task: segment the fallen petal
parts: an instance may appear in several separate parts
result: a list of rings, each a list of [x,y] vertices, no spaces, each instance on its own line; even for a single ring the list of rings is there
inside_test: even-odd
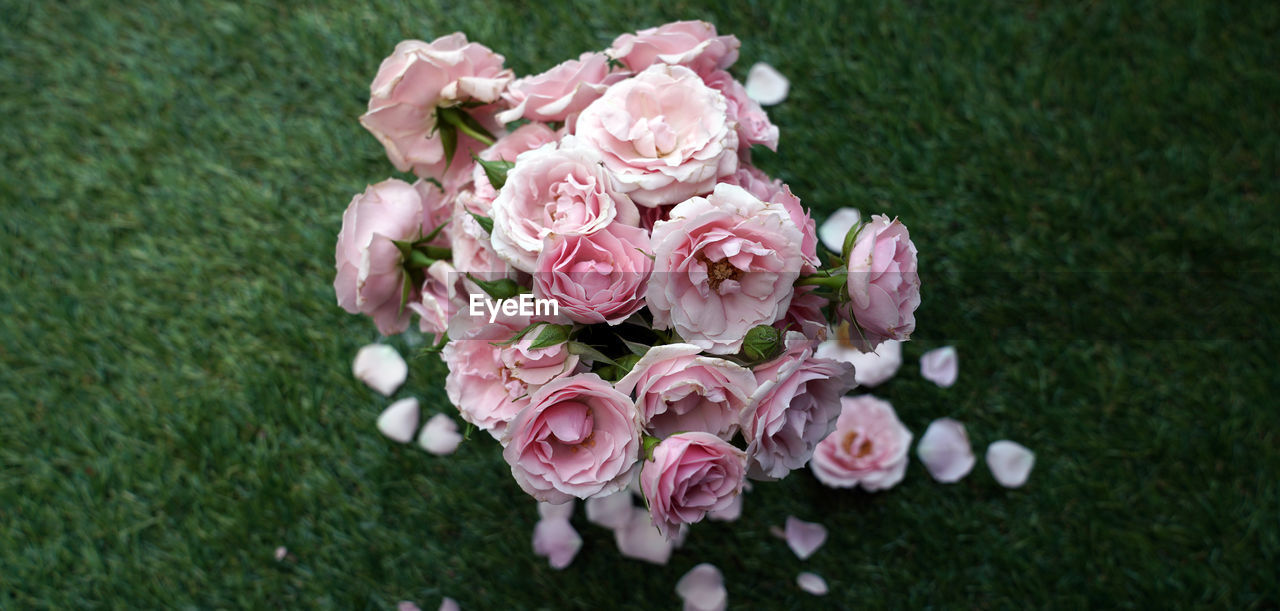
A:
[[[444,597],[438,611],[460,611],[458,603],[453,599],[448,597]]]
[[[628,490],[623,490],[607,496],[588,498],[585,503],[587,520],[594,524],[614,530],[622,528],[628,525],[631,519],[634,507],[631,494]]]
[[[747,79],[744,86],[748,97],[763,105],[772,105],[777,104],[785,100],[789,92],[790,81],[774,68],[766,63],[760,62],[753,65],[749,71]]]
[[[575,504],[571,498],[569,502],[561,504],[554,504],[543,502],[538,502],[537,507],[538,513],[541,519],[545,520],[552,519],[558,519],[569,520],[572,516]]]
[[[418,435],[418,443],[425,450],[434,455],[441,456],[451,454],[455,451],[462,441],[463,437],[458,431],[458,426],[452,418],[444,414],[436,414],[429,419]]]
[[[1006,440],[999,440],[989,445],[985,458],[987,464],[992,474],[1001,485],[1008,488],[1018,488],[1025,484],[1034,465],[1035,453],[1018,443]]]
[[[802,560],[808,559],[816,550],[822,546],[827,537],[827,529],[821,524],[802,521],[790,515],[785,522],[785,538],[788,545],[797,556]]]
[[[902,342],[895,340],[885,340],[873,352],[863,352],[848,342],[837,339],[826,341],[820,344],[814,356],[848,362],[854,366],[855,380],[859,386],[870,388],[880,385],[893,377],[902,364]]]
[[[412,439],[417,429],[419,418],[419,403],[417,399],[410,397],[394,402],[383,411],[377,420],[376,426],[381,433],[387,437],[400,443],[407,443]]]
[[[956,381],[958,374],[958,358],[955,348],[951,346],[946,346],[925,353],[921,358],[920,364],[922,377],[944,388],[952,386]]]
[[[420,608],[414,603],[410,601],[400,601],[397,605],[397,611],[420,611]]]
[[[942,483],[953,483],[965,477],[971,470],[976,462],[963,424],[950,418],[942,418],[932,421],[917,446],[917,455],[933,478]]]
[[[361,348],[354,359],[352,369],[354,376],[384,396],[390,396],[405,382],[408,372],[407,364],[397,351],[391,346],[384,344],[370,344]]]
[[[703,563],[696,566],[684,575],[678,582],[676,586],[676,592],[684,602],[684,610],[689,611],[723,611],[727,606],[727,594],[722,573],[713,564]]]
[[[278,546],[274,551],[274,556],[277,561],[283,561],[287,556],[288,552],[287,548],[283,546]]]
[[[811,594],[819,596],[826,595],[829,591],[827,584],[821,576],[810,572],[803,572],[797,575],[796,583],[803,590]]]
[[[834,211],[818,229],[818,235],[822,243],[833,252],[842,253],[845,239],[848,232],[854,227],[861,223],[860,212],[853,208],[845,207]]]
[[[557,518],[539,520],[535,527],[532,540],[533,550],[536,555],[548,558],[551,567],[558,570],[566,567],[570,564],[582,545],[582,539],[573,528],[567,519]]]
[[[674,542],[668,541],[652,523],[648,511],[642,508],[635,507],[627,525],[614,531],[616,544],[620,553],[624,556],[661,565],[667,564],[674,547]]]

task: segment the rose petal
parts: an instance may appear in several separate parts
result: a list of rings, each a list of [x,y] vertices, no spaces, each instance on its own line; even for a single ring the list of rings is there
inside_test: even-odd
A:
[[[708,563],[703,563],[696,566],[685,574],[678,582],[676,586],[676,592],[684,602],[684,610],[689,611],[722,611],[727,608],[727,591],[724,586],[723,576],[717,567]]]
[[[561,504],[555,504],[543,502],[538,502],[537,505],[538,514],[542,520],[558,519],[569,520],[573,514],[575,503],[571,499],[569,502]]]
[[[419,403],[417,399],[410,397],[394,402],[384,410],[378,418],[376,424],[378,430],[387,437],[400,443],[407,443],[412,439],[417,429],[419,418]]]
[[[956,381],[958,374],[958,359],[955,347],[947,346],[926,352],[921,358],[920,364],[922,377],[944,388],[952,386]]]
[[[397,611],[420,611],[420,608],[414,603],[410,601],[400,601],[397,605]]]
[[[558,570],[567,567],[573,560],[582,545],[582,539],[566,518],[550,518],[541,520],[535,526],[532,543],[534,553],[547,558],[551,567]]]
[[[826,595],[829,591],[827,584],[821,576],[811,572],[803,572],[797,575],[796,584],[803,590],[811,594],[819,596]]]
[[[863,352],[849,342],[838,339],[826,341],[820,344],[815,354],[819,357],[832,359],[850,363],[854,366],[856,380],[859,386],[870,388],[880,385],[893,377],[902,364],[902,342],[895,340],[886,340],[870,352]]]
[[[972,452],[969,440],[963,424],[950,418],[943,418],[932,421],[917,446],[917,455],[934,479],[943,483],[954,483],[967,475],[975,464],[975,458]]]
[[[785,522],[785,538],[788,545],[797,556],[802,560],[809,558],[819,548],[824,544],[828,533],[826,528],[821,524],[802,521],[790,515]]]
[[[458,603],[453,599],[448,597],[444,597],[442,601],[438,611],[460,611]]]
[[[274,552],[274,556],[277,561],[283,561],[287,556],[288,552],[287,548],[283,546],[278,546]]]
[[[999,440],[989,445],[985,458],[987,464],[992,474],[1001,485],[1008,488],[1018,488],[1025,484],[1034,465],[1035,453],[1018,443],[1006,440]]]
[[[833,252],[842,253],[844,241],[849,231],[861,222],[860,213],[857,209],[845,207],[834,211],[818,229],[818,235],[822,243]]]
[[[386,396],[391,395],[406,381],[408,370],[406,362],[393,347],[385,344],[371,344],[363,347],[358,351],[352,365],[353,375],[378,392]]]
[[[753,65],[749,71],[745,86],[748,97],[763,105],[772,105],[777,104],[785,100],[789,92],[790,81],[774,68],[766,63],[760,62]]]
[[[624,556],[661,565],[667,564],[674,547],[674,541],[668,541],[652,523],[647,510],[638,507],[633,509],[631,518],[625,527],[615,530],[615,541],[620,553]]]
[[[434,455],[441,456],[453,453],[460,444],[463,438],[458,431],[458,427],[455,421],[445,414],[437,414],[428,420],[418,436],[418,443],[425,450]]]
[[[735,521],[741,516],[743,499],[743,495],[739,494],[734,496],[730,505],[722,510],[709,512],[707,515],[711,520],[728,522]]]
[[[594,524],[614,530],[622,528],[628,525],[631,519],[634,507],[632,500],[632,493],[628,490],[623,490],[610,495],[590,498],[586,500],[585,504],[587,520]]]

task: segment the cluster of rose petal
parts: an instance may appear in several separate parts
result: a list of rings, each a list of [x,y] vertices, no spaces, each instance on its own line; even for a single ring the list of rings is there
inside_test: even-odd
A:
[[[856,385],[853,365],[817,352],[833,322],[847,329],[848,343],[863,351],[910,337],[920,299],[915,250],[904,224],[881,215],[851,226],[822,257],[814,221],[790,188],[751,165],[751,146],[777,147],[779,131],[728,70],[738,57],[739,41],[702,22],[679,22],[618,37],[608,50],[583,54],[543,73],[517,79],[499,54],[456,33],[431,42],[403,41],[378,69],[362,124],[383,144],[394,167],[419,177],[413,184],[392,178],[369,187],[348,205],[337,244],[335,290],[342,308],[371,316],[382,334],[403,333],[415,319],[421,332],[433,334],[449,371],[444,388],[463,419],[497,438],[518,485],[537,500],[552,503],[603,497],[639,483],[654,525],[666,536],[734,504],[748,478],[773,481],[806,464],[842,417],[842,397]],[[890,485],[902,472],[870,473],[869,447],[905,454],[904,440],[886,433],[834,441],[828,457],[847,456],[847,474],[819,470],[819,476],[846,484],[859,478],[869,489]],[[496,305],[525,293],[558,304],[556,313],[514,314]],[[477,296],[493,309],[474,315]]]

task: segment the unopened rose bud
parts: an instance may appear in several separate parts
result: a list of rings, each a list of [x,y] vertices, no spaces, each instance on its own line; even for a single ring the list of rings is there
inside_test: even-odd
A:
[[[759,362],[765,361],[778,354],[782,348],[782,335],[778,329],[769,325],[757,325],[749,330],[743,342],[743,353],[749,360]]]

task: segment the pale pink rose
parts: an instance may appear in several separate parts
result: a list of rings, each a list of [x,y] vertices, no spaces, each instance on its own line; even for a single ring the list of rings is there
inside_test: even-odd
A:
[[[808,286],[795,287],[795,292],[785,316],[772,325],[782,331],[797,331],[802,333],[810,339],[821,341],[826,340],[828,335],[828,323],[822,309],[828,305],[829,301],[817,292],[816,287]]]
[[[575,133],[583,142],[599,151],[607,168],[614,174],[620,186],[638,205],[651,207],[679,203],[692,196],[710,192],[718,180],[732,174],[738,166],[738,135],[727,113],[727,102],[722,94],[706,85],[694,72],[679,66],[656,65],[627,80],[613,86],[580,114]]]
[[[802,234],[780,204],[762,202],[740,187],[721,183],[709,198],[694,197],[672,209],[671,220],[655,224],[652,239],[656,262],[646,297],[657,329],[674,328],[684,340],[715,354],[737,353],[749,328],[774,323],[787,312],[804,260],[800,248]]]
[[[891,488],[903,479],[908,463],[908,453],[913,436],[897,417],[891,403],[869,395],[842,398],[842,410],[833,432],[818,445],[810,462],[810,468],[822,483],[834,488],[850,488],[859,486],[870,492]]]
[[[492,249],[488,235],[474,218],[460,210],[453,223],[458,225],[457,230],[451,233],[451,243],[453,264],[460,275],[470,274],[479,279],[489,281],[516,277],[516,271]],[[481,293],[480,289],[464,278],[464,284],[468,289],[468,293]]]
[[[482,160],[515,162],[520,154],[540,147],[558,140],[558,135],[546,125],[539,123],[528,123],[499,138],[494,145],[482,151],[478,155]],[[482,216],[492,216],[492,204],[499,192],[489,181],[483,166],[477,163],[472,169],[471,174],[472,179],[470,192],[467,196],[460,195],[466,211],[473,212]]]
[[[560,305],[559,312],[573,321],[586,324],[604,323],[617,325],[644,306],[644,295],[654,262],[648,257],[651,249],[648,233],[641,228],[614,223],[602,231],[586,235],[548,236],[537,260],[537,271],[534,275],[533,292],[536,298],[554,298]]]
[[[917,271],[917,251],[909,236],[907,228],[897,219],[891,221],[885,215],[874,215],[872,220],[861,228],[855,240],[849,256],[847,290],[851,301],[842,309],[842,315],[856,323],[862,332],[859,339],[865,344],[864,349],[869,351],[886,339],[907,340],[915,327],[914,312],[920,303],[920,281]]]
[[[612,176],[601,164],[599,155],[591,149],[577,145],[573,138],[566,138],[558,144],[549,144],[521,155],[507,177],[507,182],[493,203],[493,227],[492,244],[497,253],[519,270],[533,273],[545,238],[552,235],[584,235],[597,232],[615,222],[625,225],[638,226],[639,214],[631,199],[618,189]]]
[[[748,444],[749,474],[754,479],[779,479],[808,462],[817,444],[833,430],[841,409],[840,397],[856,386],[853,367],[848,364],[813,356],[815,342],[794,331],[786,337],[787,351],[782,356],[757,368],[755,374],[759,385],[750,405],[743,415],[743,435]]]
[[[781,204],[796,225],[802,232],[801,250],[805,259],[805,267],[802,271],[806,274],[815,272],[820,262],[817,255],[818,238],[816,224],[801,202],[781,180],[771,179],[762,171],[748,164],[743,164],[735,174],[724,182],[740,186],[762,201]]]
[[[656,63],[687,66],[702,76],[715,70],[727,68],[737,60],[740,41],[732,35],[719,36],[713,24],[701,21],[681,21],[639,31],[634,34],[624,34],[616,38],[606,53],[610,57],[619,60],[632,71],[639,72]]]
[[[393,241],[413,241],[422,237],[424,207],[421,195],[412,185],[397,179],[389,179],[368,187],[362,194],[355,196],[344,213],[342,228],[338,236],[335,257],[336,276],[334,286],[338,304],[350,313],[361,313],[371,316],[382,335],[392,335],[407,330],[410,318],[410,310],[400,308],[404,282],[403,255]]]
[[[654,525],[669,539],[679,531],[680,526],[701,521],[708,512],[726,509],[741,492],[745,478],[746,453],[713,434],[693,430],[672,435],[661,441],[653,450],[652,458],[644,463],[640,475],[641,487],[648,504]]]
[[[577,60],[568,60],[543,73],[518,79],[510,84],[502,98],[513,107],[496,115],[499,120],[506,123],[522,118],[534,121],[555,122],[569,122],[588,105],[603,94],[609,86],[629,76],[626,72],[611,71],[608,58],[604,53],[582,53]]]
[[[492,116],[501,93],[513,78],[513,73],[503,68],[504,58],[480,44],[468,42],[463,34],[455,33],[428,43],[408,39],[397,45],[393,54],[383,61],[372,84],[368,110],[359,120],[385,146],[389,158],[399,171],[413,170],[418,176],[445,179],[446,157],[442,140],[437,130],[437,108],[452,108],[468,103],[479,103],[487,105],[465,111],[490,128],[498,126]],[[469,161],[471,155],[485,146],[459,131],[456,158]],[[464,171],[464,163],[450,170]]]
[[[451,328],[451,340],[444,348],[441,355],[450,370],[445,381],[446,392],[465,420],[487,431],[496,438],[500,438],[507,426],[528,403],[530,393],[555,379],[572,375],[578,368],[580,358],[569,353],[566,343],[537,349],[530,347],[535,338],[527,336],[509,345],[502,345],[525,325],[495,322],[491,324],[478,323],[456,335]]]
[[[858,384],[863,387],[875,387],[889,380],[897,373],[903,362],[902,351],[902,342],[895,340],[887,340],[869,352],[863,352],[855,341],[850,338],[850,324],[842,323],[835,329],[833,339],[823,342],[817,349],[816,356],[847,362],[854,366]]]
[[[521,410],[505,432],[503,457],[511,467],[513,476],[524,491],[539,500],[554,503],[612,493],[625,487],[639,458],[641,431],[637,413],[630,399],[594,373],[583,373],[549,382],[531,395],[528,406]]]
[[[750,370],[721,358],[700,356],[702,349],[696,345],[679,343],[651,347],[633,366],[629,373],[616,383],[618,391],[634,395],[643,425],[655,436],[665,437],[680,431],[704,431],[728,440],[738,431],[740,418],[758,384]]]
[[[719,91],[725,96],[727,103],[727,114],[730,120],[735,122],[741,149],[747,149],[754,145],[761,145],[776,152],[779,138],[779,130],[771,121],[759,103],[749,97],[744,86],[726,71],[718,70],[704,77],[704,82],[709,86]]]
[[[428,181],[420,179],[413,183],[413,187],[418,193],[421,198],[423,206],[422,231],[423,237],[431,234],[439,227],[444,227],[429,244],[433,246],[449,247],[450,235],[453,229],[451,221],[453,214],[453,203],[438,186]]]
[[[460,276],[448,261],[437,260],[427,267],[419,298],[406,306],[420,316],[419,327],[421,332],[434,335],[438,343],[441,335],[447,332],[450,320],[461,309],[466,307],[466,291],[459,284]]]

